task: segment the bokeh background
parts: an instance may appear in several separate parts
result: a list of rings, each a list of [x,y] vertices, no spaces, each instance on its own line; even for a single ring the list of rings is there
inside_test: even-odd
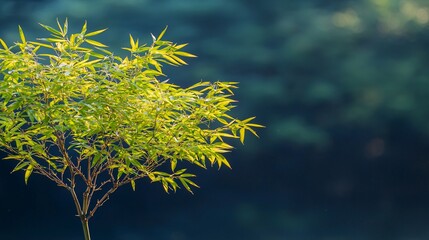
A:
[[[120,240],[243,240],[426,240],[429,236],[429,0],[295,0],[204,0],[32,0],[2,0],[0,4],[0,37],[10,43],[18,40],[17,24],[21,25],[29,38],[44,37],[46,33],[37,23],[54,25],[57,18],[64,20],[67,16],[72,29],[78,30],[86,19],[91,30],[108,27],[109,31],[97,38],[120,54],[126,54],[119,49],[128,44],[128,32],[142,41],[150,42],[150,33],[158,34],[167,24],[169,28],[165,38],[177,42],[190,42],[188,50],[200,57],[191,60],[189,66],[167,69],[171,81],[184,86],[205,80],[241,81],[236,97],[240,101],[234,115],[242,117],[257,116],[257,121],[268,128],[259,131],[261,138],[249,138],[242,147],[237,142],[235,151],[229,155],[233,170],[212,168],[207,171],[196,170],[201,189],[195,190],[195,196],[183,191],[166,195],[160,185],[141,180],[135,193],[127,186],[117,192],[96,215],[91,225],[93,239]],[[68,193],[43,177],[33,176],[26,187],[21,173],[11,175],[12,163],[4,161],[0,163],[0,239],[11,240],[31,239],[38,240],[82,240],[80,221],[76,218],[72,201]]]

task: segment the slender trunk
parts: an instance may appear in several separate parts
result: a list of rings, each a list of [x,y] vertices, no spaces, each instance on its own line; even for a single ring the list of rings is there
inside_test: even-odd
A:
[[[82,224],[83,231],[85,240],[91,240],[89,228],[88,219],[85,212],[83,212],[79,201],[73,187],[72,189],[71,187],[67,190],[69,190],[73,198],[73,200],[75,204],[77,212],[77,216],[78,216]]]
[[[89,228],[88,219],[84,218],[81,218],[82,228],[83,226],[84,238],[86,240],[91,240]]]

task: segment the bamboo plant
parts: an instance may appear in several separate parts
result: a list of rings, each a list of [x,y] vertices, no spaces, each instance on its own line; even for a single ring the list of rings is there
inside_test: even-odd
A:
[[[88,32],[86,21],[80,32],[69,34],[67,20],[62,24],[58,23],[57,28],[39,24],[50,33],[49,37],[28,42],[21,27],[19,31],[20,41],[9,46],[0,38],[0,149],[8,154],[3,159],[16,161],[16,166],[12,172],[23,171],[25,184],[33,174],[43,175],[70,193],[83,228],[85,240],[91,239],[88,223],[97,211],[120,186],[129,185],[135,190],[137,180],[148,178],[153,182],[159,182],[166,192],[183,188],[190,192],[198,185],[192,180],[195,176],[182,166],[195,165],[204,169],[208,165],[231,166],[223,154],[234,148],[225,140],[237,139],[244,143],[246,131],[256,135],[254,128],[263,127],[252,122],[253,117],[241,120],[230,115],[230,110],[234,107],[233,90],[237,88],[237,82],[200,82],[184,88],[168,82],[162,68],[166,64],[176,66],[185,65],[183,58],[191,58],[196,56],[183,50],[187,44],[177,44],[163,39],[167,27],[156,37],[152,35],[152,44],[140,44],[138,39],[129,36],[130,47],[122,48],[128,52],[127,57],[121,57],[110,52],[106,45],[92,38],[107,29]]]

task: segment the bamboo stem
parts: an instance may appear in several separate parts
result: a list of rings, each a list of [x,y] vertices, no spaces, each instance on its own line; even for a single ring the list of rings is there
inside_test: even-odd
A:
[[[89,228],[89,224],[88,223],[89,219],[85,216],[85,214],[82,210],[81,206],[75,192],[73,188],[69,188],[70,193],[71,193],[76,207],[77,213],[81,221],[85,240],[91,240]]]
[[[84,238],[86,240],[91,240],[88,221],[86,218],[81,218],[82,228],[83,226]]]

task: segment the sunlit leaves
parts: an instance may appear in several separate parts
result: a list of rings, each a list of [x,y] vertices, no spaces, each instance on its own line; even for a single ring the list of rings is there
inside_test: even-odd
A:
[[[41,26],[53,34],[53,36],[57,36],[56,37],[62,36],[62,33],[59,31],[49,26],[39,23],[40,27]]]
[[[99,47],[107,47],[107,46],[97,41],[88,39],[84,39],[86,40],[84,41],[94,46]]]
[[[26,39],[23,31],[20,25],[19,27],[19,32],[20,38],[22,43],[25,44],[26,43]]]
[[[179,66],[187,64],[183,59],[196,56],[183,50],[187,45],[165,41],[166,27],[149,45],[140,44],[138,40],[129,34],[129,56],[124,58],[112,54],[104,43],[88,38],[103,33],[107,29],[88,31],[86,21],[79,33],[68,34],[68,20],[56,28],[40,24],[52,36],[34,41],[27,41],[21,28],[19,27],[21,42],[16,44],[21,50],[11,52],[5,42],[0,39],[0,43],[5,50],[0,50],[0,69],[2,80],[0,84],[0,146],[10,154],[5,159],[18,161],[14,171],[23,170],[26,183],[32,173],[42,174],[53,173],[62,179],[66,169],[77,172],[84,180],[97,179],[94,185],[108,182],[113,186],[131,185],[132,189],[136,190],[136,180],[147,177],[153,182],[159,182],[167,193],[182,188],[191,192],[193,187],[198,187],[191,179],[196,177],[180,166],[193,165],[204,168],[210,165],[232,167],[224,154],[234,149],[227,141],[236,139],[244,143],[247,131],[257,136],[255,129],[263,126],[252,122],[254,118],[242,120],[231,117],[230,112],[236,102],[232,97],[237,86],[236,82],[199,82],[185,89],[168,81],[162,70],[164,64]],[[87,170],[80,172],[83,165]],[[41,55],[36,52],[43,48]]]
[[[83,34],[87,37],[94,36],[102,33],[108,29],[106,28],[104,29],[103,29],[95,31],[85,34]]]
[[[5,50],[9,49],[8,48],[8,47],[4,41],[0,38],[0,43]]]
[[[28,180],[33,171],[34,167],[34,166],[30,164],[30,166],[29,164],[25,171],[25,177],[24,175],[25,179],[25,182],[27,185],[28,181]]]

